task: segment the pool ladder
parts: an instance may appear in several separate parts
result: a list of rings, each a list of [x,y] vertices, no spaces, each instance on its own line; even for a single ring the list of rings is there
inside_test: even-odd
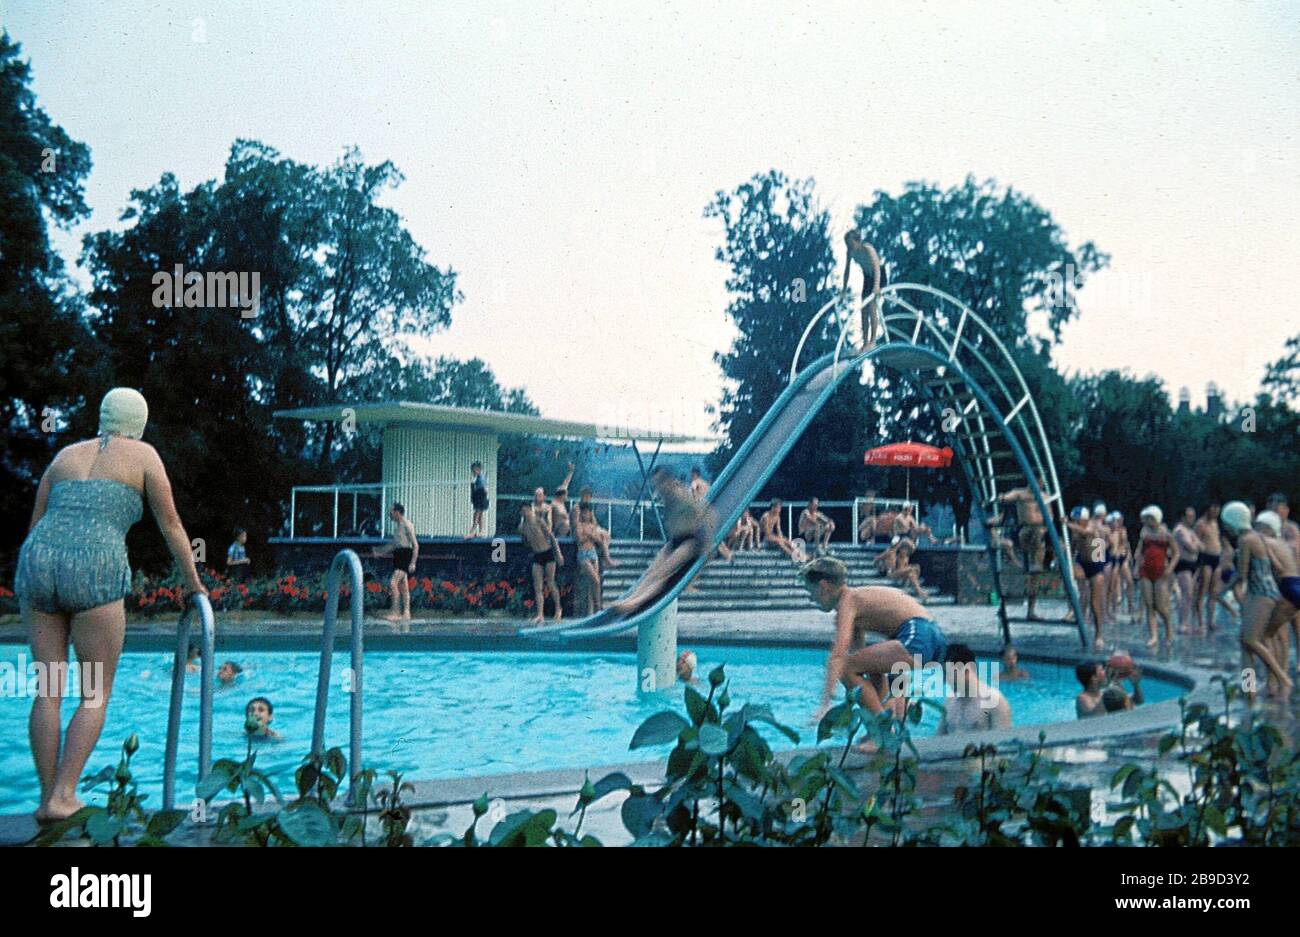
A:
[[[189,598],[179,620],[177,631],[177,641],[172,671],[171,690],[164,762],[163,795],[163,809],[168,810],[174,807],[175,777],[185,677],[188,664],[188,643],[191,631],[191,613],[198,610],[202,643],[201,655],[198,776],[200,780],[211,771],[212,759],[213,660],[215,652],[214,643],[215,633],[213,609],[207,596],[197,592]]]
[[[327,579],[327,588],[311,749],[311,753],[318,756],[324,753],[324,736],[330,684],[330,675],[340,591],[341,574],[346,565],[350,583],[351,664],[347,688],[350,695],[350,741],[348,771],[353,778],[361,769],[362,745],[364,618],[364,584],[360,559],[352,549],[338,551],[331,564]],[[349,798],[353,797],[356,790],[349,777]]]

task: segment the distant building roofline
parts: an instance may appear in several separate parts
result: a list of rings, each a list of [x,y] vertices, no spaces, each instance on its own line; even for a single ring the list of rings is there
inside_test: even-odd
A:
[[[560,438],[577,438],[607,441],[649,441],[670,444],[715,444],[718,440],[713,437],[588,422],[554,419],[517,413],[403,401],[386,401],[377,403],[343,404],[274,411],[274,418],[314,422],[341,421],[349,417],[359,423],[412,424],[466,428],[499,433],[529,434]]]

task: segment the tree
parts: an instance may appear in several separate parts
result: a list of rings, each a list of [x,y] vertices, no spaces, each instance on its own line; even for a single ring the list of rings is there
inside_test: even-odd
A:
[[[291,484],[328,481],[330,460],[342,449],[333,423],[318,429],[272,419],[276,409],[332,402],[368,375],[388,372],[402,335],[426,335],[450,322],[450,306],[458,299],[454,275],[432,266],[393,212],[374,203],[382,192],[402,179],[390,163],[367,167],[354,149],[326,170],[296,163],[254,140],[234,143],[223,180],[206,182],[185,193],[169,174],[151,188],[135,191],[122,219],[128,226],[87,236],[82,259],[93,275],[93,329],[107,349],[102,385],[120,383],[140,388],[152,404],[151,434],[178,481],[178,506],[197,537],[222,543],[234,525],[247,526],[254,548],[262,534],[278,530]],[[256,316],[205,301],[195,308],[159,300],[157,276],[170,274],[177,264],[190,274],[237,273],[259,279]],[[164,560],[161,542],[152,531],[141,530],[137,548],[147,565]]]
[[[31,65],[20,58],[22,46],[0,31],[0,311],[0,426],[0,511],[10,518],[26,518],[30,513],[36,481],[50,459],[69,412],[83,405],[82,378],[98,369],[97,347],[81,319],[81,302],[48,239],[49,222],[66,229],[89,214],[81,186],[91,167],[89,147],[73,139],[40,108],[31,89]],[[0,550],[12,551],[25,531],[25,522],[7,525]]]
[[[715,257],[730,268],[726,286],[733,296],[726,311],[739,332],[728,351],[714,356],[727,382],[717,409],[717,425],[725,440],[709,460],[714,471],[724,465],[786,387],[791,360],[806,325],[819,308],[835,295],[835,261],[831,247],[829,214],[816,201],[813,180],[791,180],[777,170],[753,177],[732,192],[719,191],[705,210],[705,217],[723,221],[724,241]],[[841,498],[857,490],[863,474],[864,390],[857,380],[847,380],[812,422],[765,488],[772,493]],[[811,336],[800,357],[805,364],[834,349],[841,322],[827,315]]]
[[[1090,275],[1110,261],[1089,241],[1072,250],[1050,213],[1021,192],[969,177],[959,186],[944,189],[929,183],[911,182],[896,197],[878,189],[870,203],[855,210],[855,223],[865,239],[879,250],[887,283],[922,283],[955,296],[981,317],[1004,344],[1020,370],[1044,424],[1044,431],[1063,475],[1075,467],[1068,424],[1070,413],[1063,380],[1051,365],[1051,347],[1059,342],[1062,325],[1079,314],[1076,293]],[[871,431],[881,441],[912,439],[943,445],[949,440],[911,382],[884,374],[873,389]],[[921,496],[955,504],[960,524],[969,516],[968,492],[958,472],[928,473],[921,479]],[[1000,358],[981,334],[962,332],[995,363]],[[1031,327],[1031,315],[1042,316],[1048,334],[1035,334]],[[1013,375],[1000,368],[1004,382]]]

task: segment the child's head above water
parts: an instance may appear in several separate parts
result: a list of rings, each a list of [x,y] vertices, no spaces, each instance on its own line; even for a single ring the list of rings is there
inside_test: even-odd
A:
[[[259,732],[264,734],[268,731],[273,715],[273,706],[269,699],[262,697],[256,697],[249,701],[246,707],[246,719],[254,719],[260,727]]]
[[[218,679],[224,683],[232,683],[235,679],[242,671],[242,667],[233,661],[227,661],[222,663],[217,673]]]

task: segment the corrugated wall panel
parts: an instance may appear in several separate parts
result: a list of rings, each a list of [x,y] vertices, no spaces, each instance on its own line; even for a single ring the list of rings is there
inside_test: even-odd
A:
[[[462,536],[468,531],[472,516],[469,497],[470,463],[481,461],[488,474],[490,506],[484,526],[489,535],[495,530],[496,498],[497,439],[496,434],[412,425],[389,424],[384,429],[382,480],[386,487],[387,508],[395,501],[403,502],[419,536]]]

